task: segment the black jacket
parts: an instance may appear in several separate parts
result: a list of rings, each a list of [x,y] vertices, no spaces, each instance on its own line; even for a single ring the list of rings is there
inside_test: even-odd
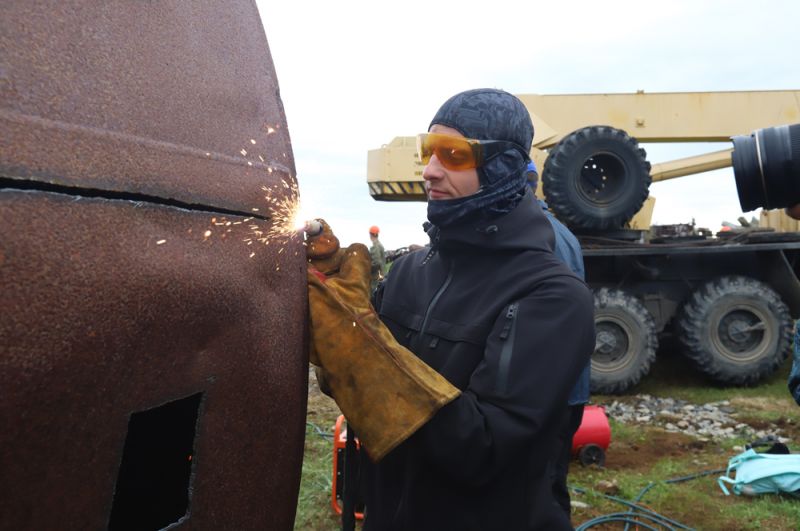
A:
[[[483,530],[572,529],[564,513],[552,499],[548,467],[556,453],[556,426],[566,411],[567,396],[594,349],[593,299],[588,287],[553,256],[554,238],[552,228],[530,191],[513,211],[491,222],[430,230],[432,246],[398,259],[375,297],[376,310],[398,340],[464,392],[441,410],[421,429],[376,465],[368,464],[366,472],[367,530]]]

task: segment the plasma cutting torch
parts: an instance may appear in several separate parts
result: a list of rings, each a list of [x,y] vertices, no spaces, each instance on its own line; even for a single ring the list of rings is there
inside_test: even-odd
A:
[[[322,232],[323,228],[322,223],[317,219],[306,221],[302,229],[303,232],[309,237],[313,237],[318,235]]]

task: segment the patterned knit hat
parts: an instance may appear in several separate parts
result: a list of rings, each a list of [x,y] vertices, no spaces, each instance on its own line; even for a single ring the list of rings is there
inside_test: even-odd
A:
[[[530,152],[534,131],[530,115],[522,102],[510,93],[495,89],[476,89],[457,94],[446,101],[437,112],[429,127],[437,124],[453,128],[466,137],[479,140],[502,140],[515,143],[526,153]],[[496,157],[477,169],[481,188],[473,195],[456,199],[432,200],[428,202],[428,219],[437,226],[448,226],[477,213],[490,214],[501,214],[510,211],[516,204],[524,191],[526,182],[525,169],[530,159],[518,150],[510,149],[500,156]]]

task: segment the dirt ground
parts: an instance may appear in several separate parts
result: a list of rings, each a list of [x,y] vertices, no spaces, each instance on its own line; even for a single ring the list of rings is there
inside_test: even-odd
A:
[[[682,458],[688,455],[694,455],[698,456],[705,455],[710,443],[699,441],[692,437],[678,433],[672,433],[661,431],[648,431],[648,437],[641,442],[636,443],[612,440],[607,456],[605,467],[608,471],[649,471],[655,462],[665,457]]]

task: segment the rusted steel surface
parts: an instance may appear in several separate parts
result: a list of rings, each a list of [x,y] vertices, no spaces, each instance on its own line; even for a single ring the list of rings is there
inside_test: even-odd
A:
[[[261,186],[270,187],[279,200],[289,193],[280,180],[292,182],[294,171],[291,148],[275,76],[257,10],[252,2],[39,2],[16,0],[4,3],[0,26],[0,179],[0,370],[0,527],[19,529],[100,529],[108,527],[134,417],[193,396],[200,396],[191,453],[190,501],[181,528],[218,529],[290,529],[294,517],[302,457],[307,385],[305,255],[297,236],[267,245],[245,245],[251,229],[242,216],[226,215],[232,226],[220,226],[216,208],[269,215]],[[142,195],[196,205],[212,213],[142,200]],[[87,198],[84,188],[122,194]],[[273,221],[255,219],[261,231],[270,229]],[[55,192],[36,183],[58,184]]]
[[[247,212],[261,202],[260,190],[251,183],[269,171],[293,174],[293,160],[278,85],[258,12],[251,0],[172,2],[113,1],[5,0],[0,21],[0,151],[0,173],[6,176],[97,189],[133,192]]]

